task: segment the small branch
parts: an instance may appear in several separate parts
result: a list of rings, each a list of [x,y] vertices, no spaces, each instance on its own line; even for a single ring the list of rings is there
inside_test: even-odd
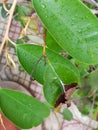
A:
[[[44,40],[43,51],[43,55],[46,55],[46,35],[47,31],[48,30],[44,29]]]
[[[15,44],[9,37],[8,40],[8,41],[14,45],[15,46],[16,46],[16,42]]]
[[[17,0],[14,0],[14,1],[10,10],[8,11],[10,12],[9,15],[8,23],[6,29],[5,35],[2,42],[0,49],[0,55],[1,55],[3,48],[5,44],[6,40],[8,40],[8,35],[11,23],[13,15],[17,2]]]
[[[25,34],[26,36],[27,29],[31,21],[31,17],[30,19],[29,17],[27,23],[20,34],[20,38],[22,38]]]
[[[81,1],[85,1],[85,2],[90,4],[98,8],[98,3],[94,0],[83,0]]]
[[[8,52],[8,39],[6,42],[6,51],[5,51],[7,62],[8,66],[11,67],[11,63],[15,69],[16,68],[16,64],[15,63]]]
[[[3,3],[3,7],[5,11],[9,14],[10,13],[6,6],[6,2],[8,1],[4,0]]]

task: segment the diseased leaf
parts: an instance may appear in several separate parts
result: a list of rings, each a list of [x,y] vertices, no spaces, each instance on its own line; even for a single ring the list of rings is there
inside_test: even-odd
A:
[[[53,65],[48,65],[46,69],[45,70],[44,81],[44,85],[43,89],[46,100],[53,106],[54,106],[57,99],[60,94],[63,93],[63,86],[59,77],[52,66]]]
[[[21,64],[26,71],[27,71],[30,75],[33,68],[33,75],[32,75],[37,81],[43,85],[44,85],[43,89],[45,97],[49,103],[50,103],[53,107],[59,95],[63,92],[62,89],[62,83],[65,84],[77,83],[79,80],[79,74],[77,69],[69,60],[58,54],[53,51],[52,51],[47,48],[46,51],[47,58],[45,60],[44,56],[43,58],[41,58],[43,49],[43,47],[41,46],[27,44],[23,45],[17,45],[16,48],[18,57]],[[48,61],[47,59],[48,57]]]
[[[38,126],[44,119],[45,118],[49,115],[50,112],[48,107],[43,103],[42,103],[36,99],[23,93],[18,92],[13,90],[9,90],[0,88],[0,107],[4,114],[14,123],[19,127],[25,129],[32,128],[34,126]]]
[[[32,0],[33,4],[34,7],[39,16],[44,24],[46,29],[48,30],[51,35],[62,48],[66,51],[73,57],[80,61],[80,62],[84,62],[88,64],[94,64],[98,63],[98,21],[96,17],[91,12],[80,0],[38,0]]]

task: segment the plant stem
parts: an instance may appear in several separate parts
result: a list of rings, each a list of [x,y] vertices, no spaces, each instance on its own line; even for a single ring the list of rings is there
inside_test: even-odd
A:
[[[43,55],[46,56],[46,34],[47,30],[45,28],[44,30],[44,40],[43,51]]]
[[[8,41],[14,45],[15,47],[16,44],[9,38],[8,37]]]
[[[9,16],[8,23],[6,29],[5,35],[2,42],[0,49],[0,55],[1,55],[3,48],[5,44],[6,40],[8,40],[8,36],[11,23],[13,15],[17,2],[17,0],[14,0],[14,1],[10,10],[9,11]]]
[[[3,2],[3,7],[5,11],[9,14],[9,10],[7,9],[6,4],[7,1],[5,0]]]

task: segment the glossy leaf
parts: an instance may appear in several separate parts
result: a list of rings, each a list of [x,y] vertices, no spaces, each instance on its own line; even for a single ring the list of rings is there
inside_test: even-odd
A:
[[[33,5],[35,9],[45,26],[49,32],[61,47],[66,51],[73,57],[77,59],[82,62],[84,62],[90,64],[94,64],[98,63],[98,21],[96,17],[90,11],[80,0],[38,0],[32,0],[33,4]]]
[[[24,45],[17,45],[16,48],[17,54],[20,62],[24,69],[30,74],[31,74],[31,71],[34,70],[33,76],[36,80],[42,84],[43,84],[43,77],[45,69],[47,65],[47,63],[45,66],[45,61],[47,61],[43,58],[39,61],[41,62],[38,62],[42,55],[43,47],[41,46],[26,44]],[[69,84],[74,82],[78,82],[79,78],[79,74],[77,68],[69,61],[67,59],[52,51],[47,48],[46,51],[47,56],[49,59],[51,63],[53,68],[55,69],[56,73],[57,73],[64,84]]]
[[[63,114],[64,118],[69,121],[73,119],[73,116],[70,110],[66,108],[65,110],[64,108]]]
[[[55,103],[58,97],[62,91],[62,81],[63,83],[63,84],[67,84],[76,83],[79,81],[79,75],[78,71],[74,65],[72,63],[62,56],[58,54],[53,51],[52,51],[47,48],[46,50],[46,54],[48,58],[49,61],[43,58],[41,59],[39,58],[43,55],[42,54],[43,47],[41,46],[26,44],[24,45],[17,45],[16,50],[17,50],[17,54],[20,62],[24,69],[30,74],[33,68],[33,76],[37,81],[43,85],[44,85],[44,87],[43,89],[45,97],[49,103],[53,106]],[[45,63],[46,61],[46,65]]]
[[[0,88],[0,107],[4,114],[14,123],[21,128],[25,129],[32,128],[34,126],[38,126],[44,119],[45,118],[49,115],[50,112],[48,107],[43,103],[42,103],[36,99],[23,93],[22,93],[15,91],[11,90],[3,89]]]
[[[38,62],[42,55],[42,49],[44,49],[40,46],[32,45],[29,44],[21,45],[22,44],[16,46],[16,50],[19,61],[22,66],[26,71],[26,73],[27,71],[30,75],[33,69],[34,73],[33,71],[33,78],[35,78],[39,83],[43,84],[43,75],[45,67],[45,60],[43,57],[38,64],[37,62]]]
[[[60,53],[64,51],[57,43],[52,37],[48,31],[46,33],[46,44],[49,49],[53,50],[57,53]]]
[[[48,65],[46,69],[45,70],[44,81],[44,85],[43,89],[46,100],[53,106],[54,106],[58,97],[62,92],[63,94],[63,86],[60,79],[54,69],[51,65]]]

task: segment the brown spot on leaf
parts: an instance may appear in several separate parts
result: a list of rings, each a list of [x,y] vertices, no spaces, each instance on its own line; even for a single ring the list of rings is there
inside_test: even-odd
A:
[[[67,104],[67,108],[68,107],[71,105],[70,98],[73,93],[76,89],[77,83],[71,83],[73,84],[65,85],[64,86],[65,92],[60,95],[57,100],[54,106],[57,107],[62,103],[65,104],[63,103]]]

